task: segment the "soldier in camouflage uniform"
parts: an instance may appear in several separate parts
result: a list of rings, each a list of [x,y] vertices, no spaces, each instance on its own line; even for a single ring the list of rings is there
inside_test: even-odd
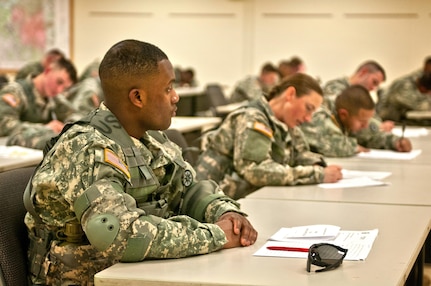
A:
[[[390,149],[402,152],[406,152],[411,151],[411,142],[406,138],[401,138],[390,133],[381,131],[378,126],[374,121],[368,124],[374,113],[375,105],[368,91],[361,85],[351,85],[344,90],[335,100],[335,110],[331,111],[324,107],[315,113],[311,122],[301,125],[302,132],[303,131],[312,151],[317,152],[328,157],[347,157],[352,156],[359,152],[368,151],[368,148],[381,149]]]
[[[396,80],[388,87],[382,97],[382,99],[379,105],[379,114],[383,119],[392,120],[398,122],[405,122],[414,125],[431,125],[431,120],[418,120],[406,119],[405,116],[406,112],[411,111],[431,111],[431,72],[424,73],[418,78],[414,75],[409,75]]]
[[[94,109],[98,107],[103,100],[103,93],[100,81],[98,69],[100,62],[96,60],[89,64],[86,68],[83,73],[80,77],[78,83],[76,84],[65,93],[66,98],[71,102],[76,110],[85,115]]]
[[[40,74],[41,73],[54,62],[58,61],[60,59],[65,57],[62,51],[61,51],[57,49],[51,49],[44,54],[43,58],[39,61],[31,62],[25,65],[20,69],[18,71],[15,76],[15,80],[21,80],[25,79],[29,76],[34,77]]]
[[[7,145],[18,145],[33,148],[42,149],[50,138],[57,135],[64,126],[63,122],[69,119],[76,118],[76,111],[70,103],[60,93],[71,86],[76,82],[77,78],[75,67],[69,60],[63,58],[54,63],[42,73],[33,78],[30,76],[25,79],[12,82],[5,86],[0,92],[0,136],[8,136]]]
[[[146,259],[177,258],[209,253],[225,248],[251,245],[256,241],[257,234],[235,201],[225,196],[213,181],[196,181],[193,168],[181,158],[181,150],[160,131],[168,128],[175,113],[179,98],[172,86],[175,80],[173,68],[166,55],[158,48],[150,44],[133,40],[125,40],[114,45],[106,54],[100,65],[100,76],[106,104],[102,103],[100,107],[73,124],[67,125],[60,135],[47,146],[43,161],[37,169],[24,195],[24,201],[28,212],[25,219],[30,239],[29,254],[29,264],[32,282],[50,285],[93,285],[94,274],[117,262],[134,262]]]
[[[354,74],[350,77],[345,77],[332,80],[327,82],[323,87],[324,95],[324,100],[323,105],[331,111],[335,111],[335,99],[342,91],[351,85],[361,85],[367,89],[370,92],[377,89],[380,84],[386,80],[386,75],[382,66],[374,61],[367,61],[360,65]],[[373,117],[370,121],[372,126],[376,126],[380,129],[390,133],[394,126],[394,122],[389,120],[383,122],[381,119],[375,112]],[[373,132],[367,134],[366,128],[361,133],[366,137],[372,137]]]
[[[271,88],[276,84],[277,84],[280,78],[278,70],[276,67],[269,63],[266,63],[262,68],[259,76],[249,76],[242,80],[237,83],[230,97],[230,102],[235,103],[245,101],[250,101],[258,98],[264,93],[268,93]]]
[[[230,113],[218,129],[207,134],[205,139],[206,145],[203,152],[199,158],[196,169],[198,178],[212,179],[219,183],[225,193],[235,199],[242,198],[263,186],[270,185],[280,185],[315,184],[325,182],[335,182],[341,178],[340,166],[326,166],[322,156],[311,152],[300,130],[297,125],[310,120],[313,112],[320,107],[322,100],[322,90],[316,81],[307,75],[298,73],[288,78],[272,89],[268,96],[269,102],[263,95],[258,99],[251,102],[246,106]]]

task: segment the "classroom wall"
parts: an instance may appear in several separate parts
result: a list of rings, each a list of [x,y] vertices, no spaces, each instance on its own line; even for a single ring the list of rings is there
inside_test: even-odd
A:
[[[194,67],[199,83],[219,82],[230,86],[247,74],[257,74],[264,62],[271,61],[275,64],[296,55],[305,61],[308,73],[320,78],[322,82],[344,75],[350,75],[363,60],[374,59],[381,63],[387,71],[388,83],[395,78],[420,67],[425,57],[431,54],[431,1],[425,0],[219,0],[73,0],[73,59],[79,71],[96,58],[101,59],[109,47],[116,42],[127,38],[133,38],[154,43],[166,52],[174,66]]]

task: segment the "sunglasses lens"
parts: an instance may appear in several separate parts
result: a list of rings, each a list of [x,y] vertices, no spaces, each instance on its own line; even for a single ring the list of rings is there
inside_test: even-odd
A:
[[[310,272],[311,264],[318,266],[325,267],[324,269],[317,270],[316,272],[324,271],[336,268],[341,264],[348,250],[334,245],[326,243],[322,243],[320,244],[316,244],[311,246],[309,252],[309,256],[307,262],[307,271]]]
[[[344,253],[341,252],[336,248],[330,245],[321,245],[316,249],[320,257],[320,261],[326,263],[331,264],[335,263],[341,259],[343,257]]]

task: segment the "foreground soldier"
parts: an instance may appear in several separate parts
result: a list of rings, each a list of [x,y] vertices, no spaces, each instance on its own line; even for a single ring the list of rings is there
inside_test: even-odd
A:
[[[100,77],[106,101],[101,107],[73,125],[68,125],[48,152],[35,173],[24,197],[28,211],[25,220],[30,237],[29,260],[32,282],[50,285],[93,285],[93,278],[95,273],[117,262],[133,262],[147,259],[176,258],[209,253],[220,249],[252,245],[257,237],[257,233],[239,209],[237,203],[224,195],[213,181],[195,181],[194,170],[182,159],[180,149],[161,132],[149,130],[163,130],[169,127],[179,99],[172,86],[175,80],[173,68],[166,55],[158,48],[150,44],[133,40],[126,40],[116,44],[106,54],[100,65]]]
[[[298,73],[289,77],[273,88],[268,95],[268,101],[262,94],[259,99],[251,102],[246,106],[230,113],[218,129],[208,133],[204,151],[199,158],[196,169],[199,178],[212,179],[218,182],[226,194],[235,199],[242,198],[255,191],[260,187],[270,185],[289,185],[327,183],[338,181],[342,176],[340,166],[335,165],[327,166],[321,155],[310,152],[309,147],[302,133],[297,125],[310,121],[313,112],[319,108],[322,102],[322,90],[314,79],[304,74]]]

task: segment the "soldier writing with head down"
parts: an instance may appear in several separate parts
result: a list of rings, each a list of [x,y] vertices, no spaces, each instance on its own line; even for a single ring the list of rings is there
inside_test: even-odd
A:
[[[28,211],[25,220],[30,238],[29,261],[32,282],[50,285],[93,285],[93,278],[95,273],[117,262],[133,262],[148,259],[177,258],[209,253],[225,248],[253,245],[257,237],[257,233],[235,201],[226,196],[213,181],[196,181],[193,168],[182,159],[179,147],[173,143],[160,131],[168,128],[174,115],[179,98],[172,86],[175,80],[173,67],[166,54],[154,45],[136,40],[125,40],[116,44],[108,50],[100,65],[99,73],[105,99],[98,109],[73,124],[67,125],[59,137],[51,142],[52,146],[37,169],[25,194],[25,200]]]
[[[43,149],[46,143],[52,136],[56,136],[62,129],[65,121],[80,117],[76,110],[61,93],[72,86],[76,82],[77,78],[76,70],[73,64],[68,60],[64,58],[60,59],[46,67],[43,72],[32,78],[31,76],[24,79],[11,82],[2,88],[0,92],[0,136],[8,136],[7,145],[16,145],[39,149]]]
[[[314,114],[311,122],[303,124],[301,128],[305,135],[311,149],[316,152],[328,157],[346,157],[353,156],[360,152],[368,152],[369,148],[378,149],[389,149],[402,152],[407,152],[411,151],[412,147],[410,140],[406,138],[402,138],[391,133],[381,130],[378,125],[374,121],[370,121],[374,115],[375,105],[367,89],[361,85],[351,85],[345,89],[335,99],[335,106],[333,110],[322,108]]]
[[[308,75],[297,73],[285,79],[271,90],[267,99],[262,93],[260,98],[229,114],[219,128],[207,134],[206,144],[196,167],[198,178],[212,179],[218,182],[226,194],[235,199],[244,197],[263,186],[270,185],[279,185],[315,184],[325,182],[335,182],[342,178],[340,166],[335,165],[327,166],[321,155],[311,152],[303,134],[297,126],[311,120],[311,116],[320,106],[323,100],[322,91],[318,83]]]

